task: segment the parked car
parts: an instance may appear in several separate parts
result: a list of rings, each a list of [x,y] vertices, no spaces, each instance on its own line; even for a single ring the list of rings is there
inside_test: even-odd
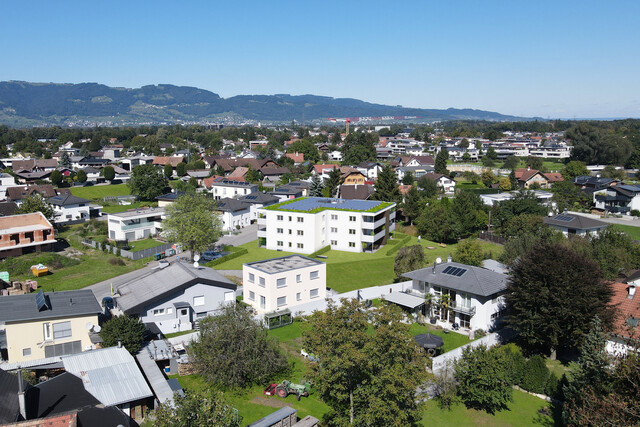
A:
[[[204,262],[208,262],[219,258],[223,256],[221,253],[213,251],[206,251],[201,254],[200,259],[200,260]]]

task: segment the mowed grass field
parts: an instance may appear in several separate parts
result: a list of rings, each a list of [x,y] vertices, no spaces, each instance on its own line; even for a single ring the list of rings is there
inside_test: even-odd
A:
[[[614,224],[613,227],[624,232],[630,236],[633,240],[639,240],[640,242],[640,224],[637,226],[628,225]]]
[[[118,184],[114,185],[97,185],[82,187],[72,187],[71,192],[73,195],[91,200],[101,200],[105,197],[130,195],[130,190],[127,184]]]
[[[366,287],[383,285],[393,283],[395,276],[393,269],[396,253],[387,255],[390,244],[374,253],[356,253],[341,251],[330,251],[324,254],[327,258],[321,260],[327,262],[327,286],[341,293]],[[258,247],[258,240],[239,246],[248,250],[246,254],[213,267],[222,270],[241,270],[244,263],[289,255],[293,252],[276,251]],[[420,245],[424,247],[427,260],[427,264],[432,264],[438,257],[444,260],[450,254],[454,254],[457,244],[441,247],[436,243],[423,239],[419,243],[417,237],[411,236],[405,246]],[[484,252],[490,252],[494,259],[502,253],[502,246],[484,242],[480,242]],[[397,240],[402,239],[407,235],[396,232],[394,238]]]

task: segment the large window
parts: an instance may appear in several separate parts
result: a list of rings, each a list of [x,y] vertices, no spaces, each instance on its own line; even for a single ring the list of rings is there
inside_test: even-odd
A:
[[[248,277],[248,281],[251,283],[254,283],[255,281],[255,275],[253,273],[249,273]]]
[[[287,304],[286,300],[286,296],[282,296],[277,298],[277,306],[279,307],[283,306]]]
[[[260,296],[260,308],[263,308],[264,309],[266,305],[266,298],[264,296]]]
[[[285,287],[287,285],[286,280],[286,278],[278,278],[277,281],[277,286],[278,288]]]
[[[263,277],[259,277],[259,284],[261,287],[265,287],[265,279]]]
[[[71,325],[70,321],[65,322],[53,323],[53,333],[54,339],[58,339],[67,338],[72,336]]]
[[[277,215],[277,220],[279,221],[283,221],[283,215]]]
[[[310,292],[310,298],[315,298],[319,296],[319,289],[317,288],[315,289],[311,289]]]
[[[82,350],[81,340],[69,342],[58,344],[45,346],[45,357],[50,357],[63,356],[63,355],[80,353]]]
[[[205,303],[205,297],[203,296],[195,296],[193,300],[193,306],[203,306]]]
[[[310,272],[310,279],[315,279],[319,278],[319,271],[314,271]]]
[[[297,234],[298,236],[302,236],[304,234],[303,231],[304,230],[297,230]]]
[[[251,291],[249,291],[249,294],[248,299],[252,301],[256,300],[255,299],[255,292]]]

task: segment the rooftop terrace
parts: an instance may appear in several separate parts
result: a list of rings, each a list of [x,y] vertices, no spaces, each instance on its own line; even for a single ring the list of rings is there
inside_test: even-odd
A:
[[[301,197],[264,208],[269,210],[288,211],[311,213],[316,213],[325,210],[340,210],[362,212],[376,212],[394,205],[390,202],[367,200],[351,200],[336,198],[312,197]]]
[[[245,264],[246,265],[264,272],[268,274],[273,274],[321,264],[322,262],[313,259],[298,255],[294,255],[254,262]]]

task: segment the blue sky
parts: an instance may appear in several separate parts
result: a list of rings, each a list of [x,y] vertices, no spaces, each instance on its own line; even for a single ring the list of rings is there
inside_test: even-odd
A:
[[[515,115],[549,117],[640,117],[640,1],[414,1],[224,1],[27,1],[8,0],[0,3],[0,37],[2,49],[0,79],[45,82],[97,82],[113,86],[136,87],[148,84],[167,83],[205,88],[226,97],[241,94],[310,94],[356,98],[371,102],[426,108],[477,108]]]

